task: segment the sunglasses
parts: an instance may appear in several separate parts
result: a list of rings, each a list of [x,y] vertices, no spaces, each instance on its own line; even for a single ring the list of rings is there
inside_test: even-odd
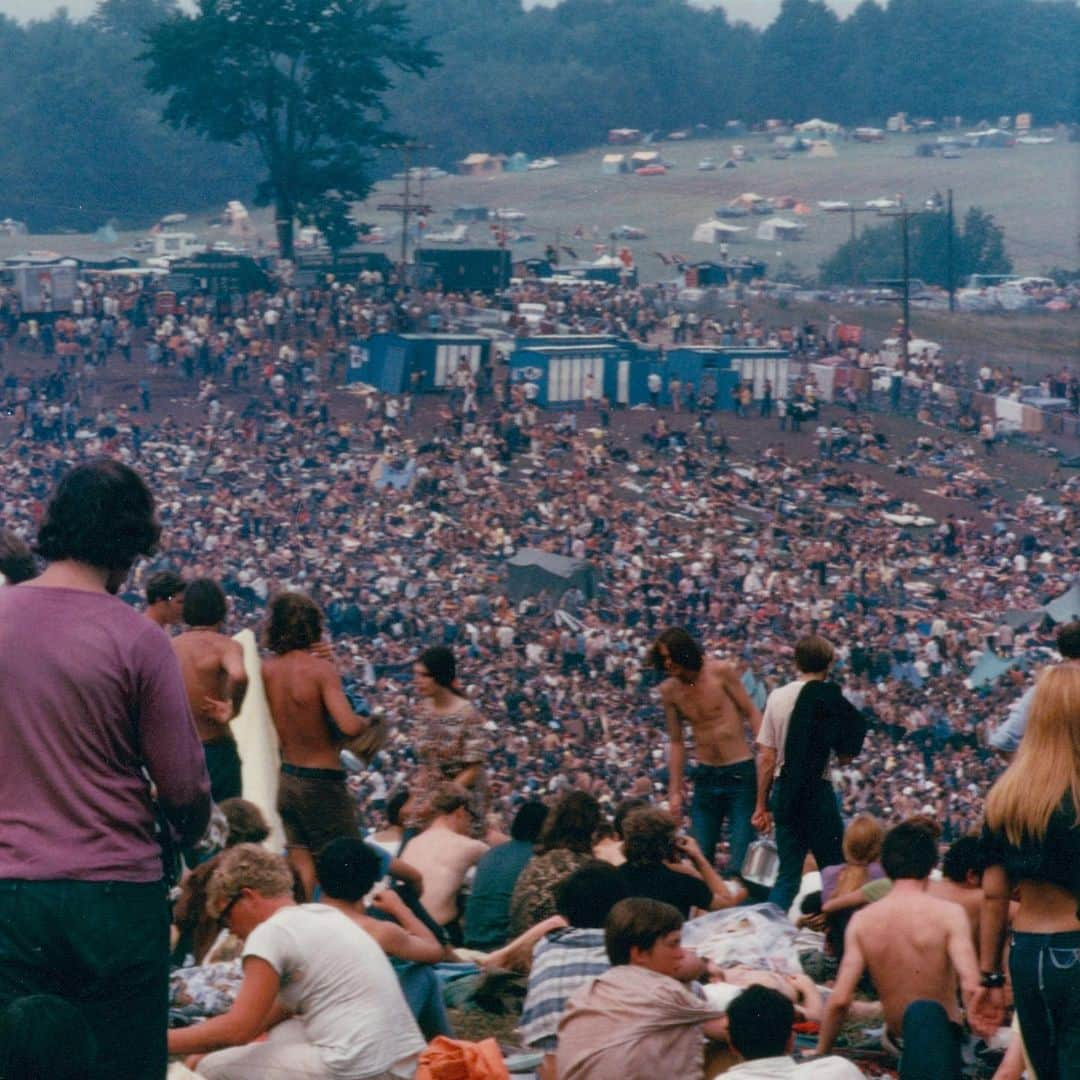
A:
[[[234,894],[219,914],[217,918],[218,927],[229,929],[229,918],[233,908],[242,895],[242,890]]]

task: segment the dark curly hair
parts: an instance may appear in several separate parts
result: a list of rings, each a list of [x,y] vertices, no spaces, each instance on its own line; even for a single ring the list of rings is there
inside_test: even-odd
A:
[[[227,613],[227,602],[225,594],[218,583],[211,579],[196,579],[188,584],[184,590],[183,609],[183,620],[190,626],[206,627],[218,625],[225,620]]]
[[[265,635],[267,648],[279,654],[308,648],[320,640],[323,627],[323,618],[320,609],[307,595],[297,592],[282,592],[275,597],[270,606],[269,621]]]
[[[542,852],[558,849],[565,849],[580,853],[591,853],[594,835],[600,823],[601,815],[599,804],[591,794],[575,789],[563,795],[547,814],[537,848]]]
[[[624,851],[628,864],[632,866],[650,866],[670,860],[676,852],[674,848],[677,826],[672,816],[659,808],[645,807],[633,811],[623,821]]]
[[[49,562],[71,559],[107,571],[128,571],[139,555],[153,555],[162,531],[156,517],[154,499],[142,478],[131,468],[115,460],[101,459],[71,469],[61,480],[46,509],[35,546],[36,553]]]

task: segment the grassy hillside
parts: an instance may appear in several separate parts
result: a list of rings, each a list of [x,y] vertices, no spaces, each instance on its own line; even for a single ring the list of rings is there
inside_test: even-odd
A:
[[[599,166],[604,147],[564,158],[560,167],[548,171],[506,174],[489,179],[450,177],[428,182],[423,195],[433,208],[433,225],[460,203],[516,208],[528,214],[527,226],[537,233],[537,242],[514,245],[515,254],[534,255],[558,235],[581,256],[591,255],[593,226],[602,241],[621,223],[646,229],[649,238],[630,242],[645,281],[671,276],[653,252],[678,253],[697,259],[715,254],[715,248],[689,242],[694,225],[712,216],[714,209],[742,192],[752,191],[765,196],[790,195],[808,203],[815,212],[797,219],[808,225],[802,241],[778,245],[753,239],[758,217],[732,222],[752,226],[745,239],[731,245],[731,253],[766,259],[772,271],[789,262],[801,273],[816,276],[818,264],[848,238],[850,215],[821,212],[817,200],[845,200],[860,206],[865,200],[902,194],[909,205],[919,205],[934,190],[954,189],[958,220],[971,204],[985,208],[1005,227],[1008,250],[1018,272],[1041,273],[1055,266],[1076,266],[1080,208],[1080,145],[1059,140],[1050,145],[964,151],[961,159],[919,158],[914,153],[923,136],[892,136],[880,144],[837,143],[837,158],[816,160],[803,153],[773,161],[766,138],[749,135],[738,140],[758,159],[732,170],[699,173],[696,163],[706,155],[721,163],[730,154],[734,139],[666,143],[657,149],[678,167],[659,177],[603,176]],[[383,224],[391,235],[397,235],[398,219],[373,207],[401,184],[382,184],[363,209],[363,219]],[[578,224],[585,227],[589,243],[571,241],[570,234]],[[857,215],[858,228],[879,223],[872,213]],[[486,228],[472,227],[473,239],[488,239]]]

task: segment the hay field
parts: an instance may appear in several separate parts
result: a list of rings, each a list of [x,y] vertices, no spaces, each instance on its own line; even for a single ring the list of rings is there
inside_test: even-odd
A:
[[[558,235],[582,257],[591,257],[594,232],[604,242],[613,228],[626,223],[647,230],[648,239],[627,242],[635,253],[643,280],[660,280],[672,275],[652,252],[679,253],[695,259],[716,255],[715,247],[689,242],[694,225],[711,217],[715,208],[747,190],[766,196],[790,195],[813,206],[814,213],[797,219],[808,225],[802,240],[781,245],[752,239],[760,217],[731,222],[752,226],[745,239],[731,245],[731,254],[766,259],[772,272],[789,262],[801,273],[816,276],[817,266],[849,236],[850,215],[821,212],[817,200],[845,200],[857,206],[872,198],[903,196],[908,206],[919,206],[931,192],[953,187],[958,220],[970,205],[982,206],[1005,228],[1008,248],[1017,272],[1037,274],[1056,266],[1076,267],[1080,222],[1080,144],[1066,142],[1060,134],[1054,144],[997,149],[964,150],[961,159],[916,158],[916,145],[934,136],[889,135],[884,143],[836,142],[837,158],[820,160],[801,153],[773,161],[766,137],[750,135],[734,139],[669,142],[655,148],[677,167],[662,176],[601,175],[602,146],[562,159],[560,168],[480,179],[454,176],[428,181],[422,194],[433,209],[431,229],[458,204],[519,208],[528,215],[527,227],[537,233],[537,242],[514,244],[515,255],[536,255]],[[360,212],[364,220],[384,224],[389,236],[399,236],[399,218],[373,207],[403,186],[398,181],[382,183]],[[721,163],[739,141],[758,159],[729,170],[699,172],[696,163],[706,155]],[[488,229],[473,225],[469,240],[489,242]],[[585,227],[587,242],[573,241],[569,236],[578,224]],[[871,213],[857,215],[858,228],[879,222]],[[635,147],[606,148],[632,151]]]

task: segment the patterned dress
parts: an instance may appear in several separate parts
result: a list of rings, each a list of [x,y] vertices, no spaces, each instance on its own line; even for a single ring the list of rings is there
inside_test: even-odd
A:
[[[430,799],[439,785],[452,781],[470,765],[485,764],[492,750],[491,743],[480,716],[467,701],[462,700],[460,708],[449,714],[435,715],[426,710],[415,738],[415,748],[420,768],[410,787],[414,795],[412,823],[423,826],[430,820]],[[470,797],[469,809],[473,819],[471,835],[480,839],[485,835],[489,798],[486,771],[481,768],[472,787],[466,789]]]

